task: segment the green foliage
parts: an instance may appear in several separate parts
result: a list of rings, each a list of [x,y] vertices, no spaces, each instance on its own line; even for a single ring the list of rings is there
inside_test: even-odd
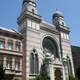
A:
[[[5,70],[3,69],[3,65],[0,65],[0,80],[5,80]]]
[[[5,75],[6,79],[7,80],[13,80],[13,79],[15,75],[13,74],[7,74]]]
[[[75,80],[74,76],[73,75],[69,75],[69,80]]]
[[[33,80],[50,80],[50,79],[47,73],[46,65],[44,63],[41,67],[41,70],[40,75],[39,75]]]
[[[3,69],[3,65],[0,65],[0,80],[12,80],[14,78],[14,74],[5,74],[5,69]]]
[[[50,78],[46,75],[42,76],[44,75],[40,75],[38,76],[33,80],[50,80]]]
[[[35,80],[33,79],[28,79],[31,80]]]
[[[43,76],[47,76],[47,69],[45,63],[43,63],[42,67],[41,65],[41,70],[40,75]]]

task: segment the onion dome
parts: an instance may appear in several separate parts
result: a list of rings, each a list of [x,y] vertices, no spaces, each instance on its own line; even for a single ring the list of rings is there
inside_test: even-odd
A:
[[[35,3],[37,1],[33,0],[23,0],[23,5],[26,1],[27,3],[30,2]]]
[[[54,14],[53,15],[53,19],[56,17],[62,17],[63,18],[64,17],[62,12],[57,10],[56,10]]]

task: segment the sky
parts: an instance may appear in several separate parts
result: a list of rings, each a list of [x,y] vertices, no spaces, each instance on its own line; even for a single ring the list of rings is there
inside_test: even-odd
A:
[[[56,9],[57,9],[62,12],[63,12],[65,20],[67,24],[70,29],[71,30],[70,35],[71,44],[74,45],[80,46],[80,0],[37,0],[37,2],[38,14],[42,16],[44,20],[45,20],[51,23],[52,21],[52,16]],[[0,0],[0,25],[1,27],[12,28],[16,30],[18,29],[17,20],[18,16],[20,15],[22,3],[23,0]]]

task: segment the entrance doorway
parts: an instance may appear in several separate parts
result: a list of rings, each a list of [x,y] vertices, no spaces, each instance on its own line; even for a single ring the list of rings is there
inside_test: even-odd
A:
[[[55,80],[63,80],[62,76],[62,72],[61,71],[59,68],[56,68],[55,73]]]

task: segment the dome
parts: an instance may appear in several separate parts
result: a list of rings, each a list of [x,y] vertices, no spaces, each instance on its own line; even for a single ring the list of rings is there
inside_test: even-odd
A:
[[[57,10],[56,10],[54,14],[53,13],[53,18],[58,17],[64,17],[62,12]]]
[[[27,2],[27,3],[32,2],[34,4],[36,4],[36,0],[23,0],[23,4]]]
[[[32,1],[30,2],[36,2],[36,0],[23,0],[23,3],[26,2]]]

